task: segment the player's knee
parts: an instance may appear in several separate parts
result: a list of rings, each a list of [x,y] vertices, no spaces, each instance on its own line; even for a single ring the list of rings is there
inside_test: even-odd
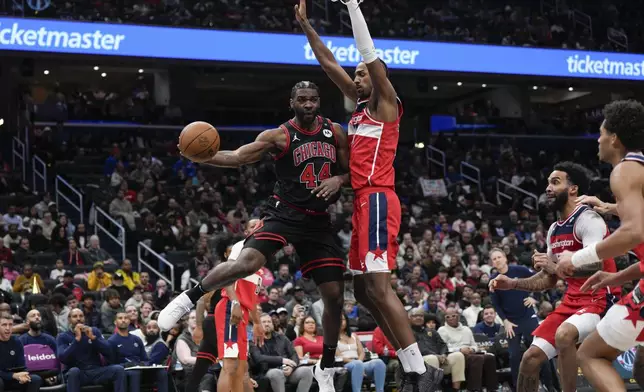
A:
[[[344,286],[339,282],[329,282],[319,287],[321,292],[325,308],[334,309],[342,309],[344,301]]]
[[[526,374],[531,374],[538,373],[544,360],[547,360],[544,353],[538,348],[532,345],[524,354],[522,358],[520,368],[520,372]]]
[[[239,362],[236,360],[228,360],[224,359],[223,367],[222,368],[222,372],[232,376],[237,375],[237,374],[239,370]]]
[[[555,343],[556,347],[560,350],[572,347],[576,345],[579,335],[576,327],[571,324],[563,323],[557,330],[555,336]]]
[[[374,303],[378,304],[387,301],[387,297],[388,292],[386,291],[390,290],[390,286],[388,285],[373,284],[369,284],[364,286],[364,294]]]

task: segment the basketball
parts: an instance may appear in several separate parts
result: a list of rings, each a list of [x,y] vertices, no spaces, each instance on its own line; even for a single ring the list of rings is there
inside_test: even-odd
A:
[[[220,137],[217,130],[209,123],[197,121],[189,124],[183,128],[179,138],[178,147],[184,157],[198,163],[209,161],[219,151],[220,143]]]

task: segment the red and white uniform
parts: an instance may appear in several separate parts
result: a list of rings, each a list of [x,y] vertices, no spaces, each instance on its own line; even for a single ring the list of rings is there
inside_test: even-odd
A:
[[[644,280],[641,279],[635,289],[621,300],[609,310],[597,327],[598,333],[607,344],[614,348],[622,351],[626,351],[637,345],[644,345]],[[644,243],[639,245],[633,250],[639,260],[639,266],[640,270],[644,275]],[[621,161],[632,161],[644,164],[644,155],[640,153],[630,153]]]
[[[596,327],[601,317],[613,302],[613,296],[608,288],[598,289],[595,293],[579,291],[586,279],[599,270],[610,272],[616,272],[616,265],[612,258],[595,264],[577,268],[574,276],[566,279],[568,287],[561,304],[550,314],[546,318],[533,333],[535,337],[532,344],[542,349],[549,359],[554,358],[557,354],[555,339],[556,332],[560,325],[565,322],[573,325],[577,328],[579,335],[579,342],[583,341]],[[565,220],[556,222],[551,225],[547,236],[548,254],[556,263],[557,255],[565,251],[575,252],[600,241],[609,235],[608,227],[602,217],[586,205],[580,205]]]
[[[239,301],[243,315],[241,322],[237,325],[233,325],[230,321],[231,316],[232,304],[224,289],[222,289],[222,298],[215,307],[215,322],[217,334],[218,354],[219,359],[228,358],[233,358],[243,360],[248,360],[248,344],[247,329],[250,311],[254,310],[258,303],[258,295],[260,290],[262,279],[260,274],[257,272],[254,274],[246,277],[235,282],[234,287],[235,293]],[[228,260],[235,260],[243,249],[244,241],[240,241],[233,245]]]
[[[350,169],[351,181],[355,194],[352,222],[353,227],[349,258],[349,268],[355,275],[370,272],[386,272],[394,268],[398,247],[397,239],[401,218],[400,202],[394,190],[395,182],[394,164],[399,136],[399,124],[403,111],[402,104],[398,100],[398,118],[393,122],[380,122],[371,117],[367,107],[368,101],[357,101],[357,106],[349,122],[348,137],[350,149]]]

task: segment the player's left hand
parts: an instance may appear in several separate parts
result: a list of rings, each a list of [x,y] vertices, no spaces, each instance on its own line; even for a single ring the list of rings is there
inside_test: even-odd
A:
[[[255,389],[259,387],[258,382],[251,378],[249,379],[251,386]]]
[[[573,275],[575,268],[572,262],[572,257],[573,253],[569,251],[565,251],[558,255],[558,261],[556,269],[556,273],[560,278],[564,279]]]
[[[343,180],[340,176],[334,176],[325,180],[324,180],[315,188],[311,192],[321,198],[328,200],[342,188],[342,184]]]
[[[253,340],[256,346],[258,347],[262,347],[264,343],[264,333],[265,333],[264,329],[262,325],[258,323],[257,323],[253,325]]]

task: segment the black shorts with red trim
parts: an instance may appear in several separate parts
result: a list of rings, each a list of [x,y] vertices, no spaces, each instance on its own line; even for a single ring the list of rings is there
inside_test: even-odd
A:
[[[318,285],[326,282],[342,280],[346,268],[344,255],[334,235],[329,216],[325,213],[316,213],[300,209],[276,198],[271,198],[260,223],[255,230],[246,240],[244,247],[256,249],[268,259],[289,243],[293,244],[300,260],[300,268],[305,278],[313,278]]]
[[[198,351],[196,357],[206,359],[214,363],[217,363],[217,357],[218,353],[217,344],[217,336],[214,315],[209,313],[204,319],[202,327],[203,331],[203,338],[199,346]]]

